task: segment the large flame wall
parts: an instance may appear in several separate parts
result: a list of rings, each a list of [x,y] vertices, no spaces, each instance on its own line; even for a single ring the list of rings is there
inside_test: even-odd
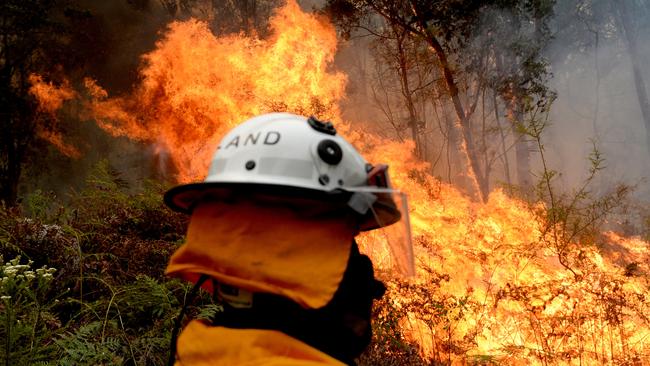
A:
[[[486,204],[475,203],[457,190],[429,176],[427,164],[414,159],[413,144],[386,140],[350,126],[340,118],[339,104],[344,97],[345,75],[331,68],[337,45],[335,30],[327,20],[302,11],[294,1],[288,1],[270,21],[272,33],[266,40],[243,35],[213,36],[206,23],[195,20],[171,23],[154,50],[143,56],[140,80],[131,94],[112,97],[91,79],[86,79],[77,92],[68,85],[56,87],[34,75],[32,91],[46,112],[55,113],[66,101],[75,100],[82,112],[79,119],[93,121],[109,133],[157,145],[168,152],[178,173],[178,182],[201,180],[221,135],[239,122],[260,113],[279,110],[318,115],[336,121],[338,129],[363,152],[369,161],[390,163],[394,184],[409,193],[418,276],[408,282],[390,282],[394,309],[405,310],[402,325],[409,336],[420,343],[426,356],[462,363],[472,356],[523,364],[637,362],[650,362],[650,337],[648,287],[649,243],[619,236],[605,232],[599,240],[619,248],[618,256],[600,253],[595,246],[585,246],[583,255],[590,269],[576,276],[559,263],[557,254],[542,242],[544,224],[532,206],[510,198],[500,191],[492,191]],[[370,233],[359,240],[380,266],[387,263],[385,250],[376,250],[379,237]],[[41,134],[71,156],[78,152],[54,132]],[[634,262],[636,271],[630,275],[624,264]]]
[[[266,39],[236,35],[216,37],[205,22],[194,20],[171,23],[154,51],[143,55],[139,82],[131,94],[112,98],[91,79],[86,79],[81,92],[73,92],[67,85],[57,88],[37,77],[33,78],[32,93],[38,97],[44,109],[50,112],[60,107],[64,101],[76,95],[82,108],[82,119],[95,121],[99,126],[115,136],[127,136],[133,139],[156,144],[168,152],[178,172],[177,181],[184,182],[202,179],[219,140],[226,131],[245,119],[268,111],[288,111],[300,114],[316,113],[325,118],[333,118],[339,115],[338,103],[343,97],[346,78],[344,74],[330,70],[337,44],[334,28],[326,20],[301,12],[296,2],[289,2],[271,18],[272,36]]]

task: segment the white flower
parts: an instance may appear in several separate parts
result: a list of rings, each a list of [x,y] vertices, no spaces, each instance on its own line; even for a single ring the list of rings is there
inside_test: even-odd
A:
[[[29,280],[31,280],[35,278],[36,276],[32,273],[28,273],[30,274],[25,274],[25,277]]]
[[[1,300],[6,300],[11,299],[11,296],[5,295],[1,296],[0,297]]]

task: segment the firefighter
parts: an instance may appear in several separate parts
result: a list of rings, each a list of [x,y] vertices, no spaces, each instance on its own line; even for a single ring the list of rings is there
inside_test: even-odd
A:
[[[212,161],[205,182],[176,186],[165,194],[165,203],[174,210],[190,214],[186,242],[171,257],[166,274],[190,281],[211,293],[221,301],[224,308],[209,321],[192,320],[176,340],[176,334],[185,310],[184,306],[172,336],[170,364],[185,365],[351,365],[371,341],[371,313],[373,300],[381,298],[385,289],[383,283],[376,279],[370,259],[360,253],[354,237],[362,231],[373,230],[397,223],[403,226],[404,238],[399,245],[406,268],[412,268],[408,214],[403,196],[391,188],[385,165],[373,166],[367,163],[352,145],[339,136],[331,123],[286,113],[270,113],[247,120],[229,132],[222,140]]]

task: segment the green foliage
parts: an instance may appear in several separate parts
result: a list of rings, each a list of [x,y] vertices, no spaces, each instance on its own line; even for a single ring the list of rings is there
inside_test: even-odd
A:
[[[41,221],[48,221],[49,218],[54,216],[53,210],[56,210],[51,203],[55,202],[56,196],[52,193],[45,193],[40,190],[36,190],[28,195],[25,200],[25,204],[28,216],[34,219]]]
[[[183,237],[185,222],[183,216],[174,214],[162,203],[161,197],[165,187],[158,183],[150,181],[144,182],[143,189],[133,195],[128,193],[128,184],[121,178],[119,173],[109,165],[108,161],[104,160],[99,162],[87,180],[87,188],[73,196],[74,217],[73,222],[86,232],[90,232],[98,234],[116,234],[137,236],[144,240],[157,240],[176,241]]]
[[[170,332],[177,310],[178,300],[174,295],[174,291],[183,292],[185,287],[178,281],[159,282],[145,275],[140,275],[131,283],[117,284],[112,286],[99,279],[95,279],[110,290],[111,297],[103,296],[92,302],[86,303],[79,316],[80,327],[71,331],[56,341],[60,359],[62,364],[121,364],[125,363],[142,364],[162,364],[168,351]]]
[[[583,250],[581,246],[593,244],[606,218],[622,205],[634,187],[621,184],[605,195],[597,196],[592,193],[591,189],[596,177],[605,167],[605,159],[593,140],[593,148],[587,158],[590,163],[587,176],[579,187],[573,191],[567,193],[560,190],[555,184],[560,174],[551,168],[546,160],[545,147],[542,140],[542,132],[548,122],[548,106],[538,107],[533,109],[526,127],[525,132],[537,146],[543,169],[537,174],[538,179],[535,192],[534,202],[545,202],[545,207],[539,207],[536,211],[545,225],[540,236],[540,242],[556,251],[559,260],[562,265],[576,276],[580,275],[575,267],[583,267],[586,263],[581,263]]]
[[[5,262],[0,254],[0,339],[5,340],[0,347],[0,359],[7,365],[27,365],[38,361],[47,360],[51,357],[53,349],[51,339],[60,323],[53,311],[59,299],[50,297],[49,290],[56,269],[45,266],[36,269],[32,269],[33,261],[22,264],[20,256]]]
[[[197,319],[202,319],[207,320],[214,319],[217,314],[223,312],[224,309],[222,305],[218,304],[209,304],[199,309],[199,313],[194,317]]]
[[[97,321],[80,326],[74,333],[68,333],[56,341],[56,345],[63,351],[63,356],[59,361],[59,365],[91,365],[102,364],[113,365],[122,364],[124,360],[117,355],[121,348],[121,343],[119,339],[111,337],[101,337],[105,328],[101,322]],[[115,324],[110,322],[111,328],[115,328]]]
[[[148,322],[152,322],[163,319],[174,311],[178,305],[178,301],[173,295],[171,287],[181,287],[180,283],[176,281],[172,281],[162,284],[150,277],[145,275],[139,275],[134,282],[125,284],[121,289],[120,294],[115,300],[115,305],[119,308],[123,309],[122,314],[126,322],[137,323],[144,323],[146,326]]]
[[[19,208],[0,208],[0,246],[8,261],[0,270],[3,279],[0,306],[0,338],[7,341],[0,346],[0,360],[13,365],[49,364],[70,365],[99,364],[110,365],[127,363],[137,365],[165,364],[171,331],[179,302],[188,290],[186,285],[177,280],[166,279],[163,273],[169,257],[185,234],[186,218],[166,208],[162,201],[163,186],[148,181],[135,188],[130,187],[106,161],[102,161],[92,171],[83,190],[71,193],[66,205],[52,194],[35,191],[23,200],[28,219]],[[19,264],[23,257],[28,264]]]

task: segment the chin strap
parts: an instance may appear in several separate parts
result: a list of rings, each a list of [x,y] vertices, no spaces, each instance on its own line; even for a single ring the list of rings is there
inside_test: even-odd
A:
[[[189,305],[192,303],[197,294],[199,289],[204,282],[210,278],[206,275],[201,275],[199,279],[191,290],[189,294],[185,299],[181,311],[175,320],[174,327],[172,331],[170,343],[170,350],[168,362],[168,366],[173,366],[175,362],[176,357],[176,353],[178,333],[181,327],[182,321]]]

